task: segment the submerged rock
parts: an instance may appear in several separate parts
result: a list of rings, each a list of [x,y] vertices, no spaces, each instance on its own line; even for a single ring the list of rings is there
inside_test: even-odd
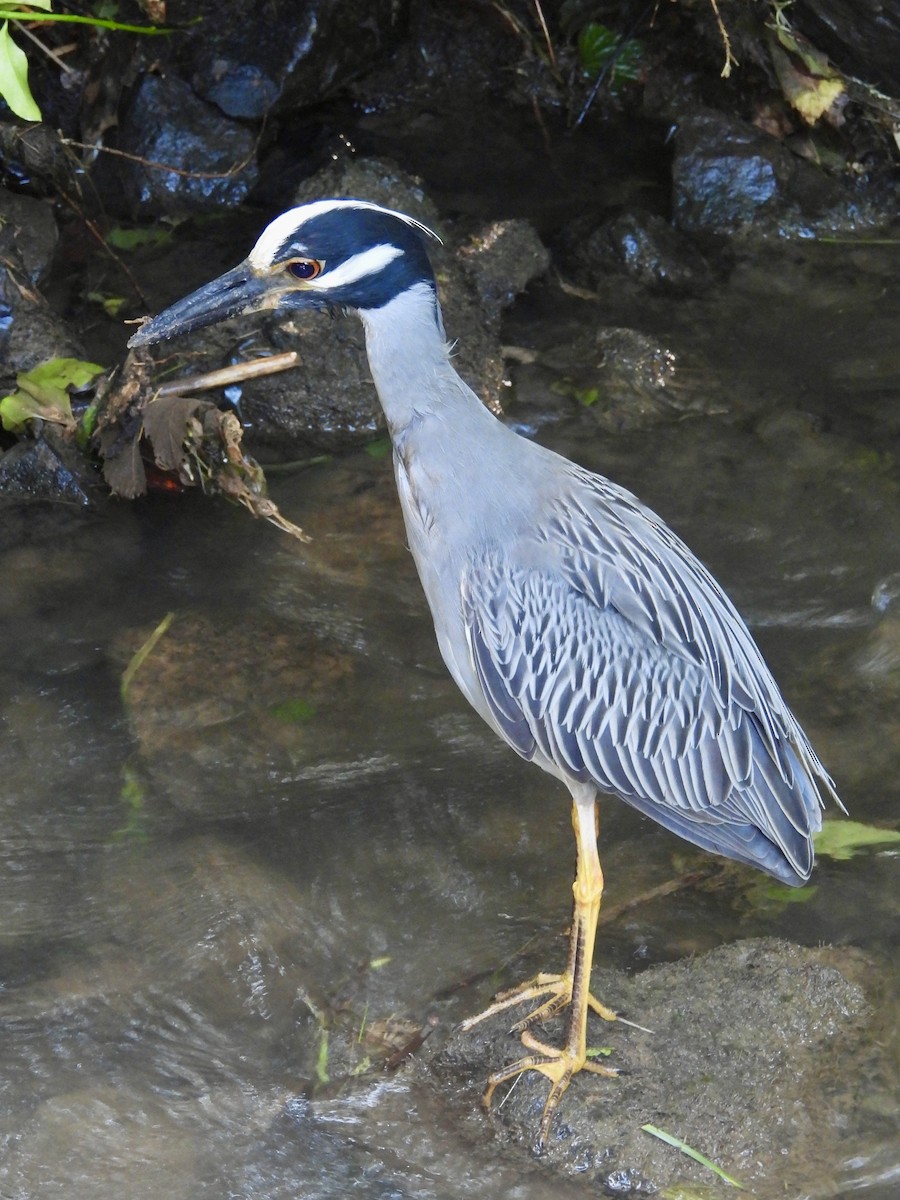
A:
[[[661,217],[650,213],[632,212],[622,214],[598,227],[588,239],[583,251],[589,268],[602,278],[611,270],[631,278],[641,286],[661,291],[694,293],[704,290],[713,281],[713,272],[699,250],[694,247],[690,240]]]
[[[126,706],[145,774],[178,811],[208,818],[236,815],[251,811],[262,780],[305,769],[313,773],[349,740],[338,718],[355,661],[347,650],[313,628],[286,626],[257,612],[252,621],[236,624],[213,620],[202,614],[181,614],[163,630],[125,690]],[[123,669],[158,630],[135,630],[112,649],[115,658]]]

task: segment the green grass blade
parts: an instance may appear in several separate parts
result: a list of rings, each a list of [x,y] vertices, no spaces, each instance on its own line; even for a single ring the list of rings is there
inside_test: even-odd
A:
[[[688,1145],[682,1140],[651,1124],[644,1124],[641,1128],[684,1154],[713,1172],[725,1182],[743,1191],[744,1185],[729,1175],[721,1168],[698,1151]]]
[[[156,627],[138,650],[134,654],[123,672],[120,683],[120,691],[123,701],[127,699],[127,694],[133,679],[144,662],[151,653],[160,639],[165,635],[175,618],[175,612],[169,612]]]

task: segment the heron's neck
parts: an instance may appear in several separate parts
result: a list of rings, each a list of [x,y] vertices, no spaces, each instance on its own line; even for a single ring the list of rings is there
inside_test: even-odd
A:
[[[425,283],[418,283],[380,308],[359,310],[365,331],[368,361],[392,438],[401,437],[410,425],[419,418],[451,406],[467,408],[473,403],[480,408],[481,404],[461,380],[450,362],[450,348],[445,337],[439,304],[433,288]]]

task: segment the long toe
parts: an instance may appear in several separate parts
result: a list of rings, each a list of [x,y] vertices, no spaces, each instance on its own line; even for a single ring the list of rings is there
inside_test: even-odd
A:
[[[570,975],[541,973],[525,983],[498,994],[495,1002],[482,1011],[462,1021],[460,1028],[464,1031],[469,1031],[476,1025],[500,1013],[534,1000],[546,999],[531,1012],[512,1026],[509,1032],[520,1033],[561,1013],[572,1001],[572,980]],[[617,1013],[588,993],[587,1004],[591,1011],[606,1021],[617,1021]]]
[[[490,1076],[481,1102],[489,1109],[497,1085],[517,1078],[527,1071],[536,1071],[548,1079],[551,1084],[533,1147],[535,1153],[539,1154],[543,1152],[559,1104],[573,1077],[582,1070],[611,1077],[616,1077],[620,1073],[613,1068],[587,1061],[565,1049],[558,1049],[545,1045],[527,1033],[522,1036],[523,1044],[534,1052]]]

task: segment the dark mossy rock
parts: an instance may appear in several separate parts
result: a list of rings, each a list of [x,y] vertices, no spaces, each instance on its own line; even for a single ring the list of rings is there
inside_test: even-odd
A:
[[[543,1154],[550,1167],[581,1176],[607,1191],[620,1192],[625,1181],[638,1194],[680,1184],[690,1187],[716,1182],[713,1174],[641,1129],[648,1123],[676,1135],[762,1196],[816,1192],[815,1182],[834,1181],[849,1150],[841,1140],[852,1079],[860,1080],[859,1054],[870,1008],[860,982],[871,968],[852,951],[807,949],[771,938],[726,945],[701,957],[652,967],[635,976],[598,968],[594,973],[594,994],[642,1027],[590,1018],[588,1041],[608,1053],[601,1061],[624,1072],[614,1080],[584,1073],[575,1078],[562,1100]],[[438,1076],[468,1079],[473,1100],[487,1075],[521,1058],[522,1048],[509,1026],[526,1012],[514,1010],[484,1021],[467,1034],[459,1033],[433,1060]],[[532,1145],[549,1088],[538,1072],[526,1072],[511,1088],[499,1087],[490,1114],[500,1137]],[[552,1044],[560,1044],[562,1021],[554,1021],[537,1035]]]
[[[35,285],[48,268],[56,244],[55,227],[51,210],[41,202],[23,197],[9,196],[0,190],[0,299],[0,386],[10,390],[17,374],[55,357],[84,357],[82,348],[68,324],[52,309]]]

